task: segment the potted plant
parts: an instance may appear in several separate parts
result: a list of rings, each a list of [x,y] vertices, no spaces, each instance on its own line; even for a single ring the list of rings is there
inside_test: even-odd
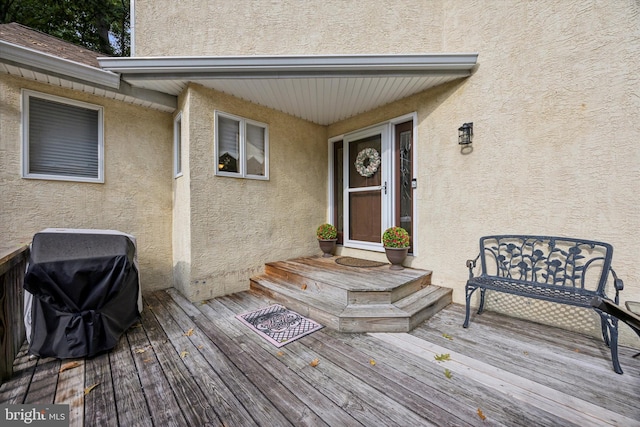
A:
[[[383,244],[387,258],[391,264],[390,270],[401,270],[405,268],[402,265],[408,253],[410,242],[410,237],[407,231],[401,227],[391,227],[385,230],[383,234]]]
[[[323,257],[331,257],[335,248],[337,240],[337,231],[336,227],[330,224],[326,223],[318,226],[316,233],[320,248],[323,252]]]

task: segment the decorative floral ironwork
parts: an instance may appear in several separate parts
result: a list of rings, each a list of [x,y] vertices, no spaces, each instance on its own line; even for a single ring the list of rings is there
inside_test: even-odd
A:
[[[591,253],[595,247],[594,243],[566,240],[559,242],[556,238],[547,239],[539,237],[533,238],[525,238],[514,237],[510,238],[495,239],[491,245],[485,245],[484,249],[491,254],[495,260],[497,275],[501,277],[519,280],[558,285],[585,288],[585,273],[588,266],[597,260],[605,260],[601,252]]]

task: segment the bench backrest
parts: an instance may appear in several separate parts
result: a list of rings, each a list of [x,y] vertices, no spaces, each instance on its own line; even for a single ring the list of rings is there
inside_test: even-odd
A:
[[[499,277],[551,286],[559,286],[577,288],[603,294],[611,265],[613,248],[610,244],[594,241],[562,237],[523,235],[493,235],[480,238],[481,275]]]

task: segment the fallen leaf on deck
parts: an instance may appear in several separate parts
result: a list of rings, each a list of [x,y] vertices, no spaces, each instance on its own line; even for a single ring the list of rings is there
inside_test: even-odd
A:
[[[152,359],[150,358],[146,358],[148,359],[144,359],[143,362],[146,363],[150,362]]]
[[[446,353],[447,354],[443,354],[437,355],[434,357],[436,361],[440,361],[439,362],[443,361],[447,361],[451,360],[450,354]]]
[[[140,354],[145,352],[146,350],[146,348],[141,348],[136,350],[135,349],[135,353]]]
[[[93,389],[99,385],[101,383],[97,383],[95,384],[90,386],[84,389],[84,394],[85,396],[90,393]]]
[[[449,369],[445,369],[444,374],[446,378],[451,379],[452,377],[452,373]]]
[[[375,366],[376,364],[375,360],[371,359],[370,360],[369,362],[371,366]]]
[[[64,363],[66,364],[62,365],[59,371],[59,373],[61,373],[67,370],[75,368],[81,365],[81,363],[77,361],[71,361],[73,362]]]
[[[445,333],[443,333],[442,336],[447,339],[452,340],[453,340],[453,337]]]
[[[200,345],[196,347],[199,349],[203,349],[204,347],[204,345]]]
[[[285,354],[284,353],[283,351],[279,351],[275,354],[279,357],[281,357]]]
[[[319,364],[319,360],[320,359],[316,358],[310,362],[310,366],[315,367]]]
[[[180,357],[184,359],[187,355],[189,353],[185,350],[184,350],[180,353]]]
[[[486,421],[486,416],[485,416],[480,408],[478,408],[477,411],[477,413],[480,419],[484,421],[485,419]]]
[[[305,284],[304,283],[301,287],[302,290],[306,290],[307,289],[307,285]]]
[[[188,336],[192,336],[194,331],[194,330],[195,329],[191,328],[183,335]]]
[[[580,350],[576,348],[575,350],[574,348],[574,352],[580,353]]]

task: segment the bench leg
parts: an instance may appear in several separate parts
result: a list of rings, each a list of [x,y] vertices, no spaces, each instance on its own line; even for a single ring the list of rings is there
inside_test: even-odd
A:
[[[480,302],[477,313],[480,314],[484,311],[485,297],[486,288],[481,288],[480,291]]]
[[[610,347],[613,369],[616,373],[621,374],[623,373],[619,362],[618,353],[618,319],[607,314],[600,313],[601,321],[603,332],[604,343]]]
[[[602,334],[605,345],[610,346],[609,331],[608,321],[606,317],[605,316],[607,315],[600,314],[601,320],[601,324]]]
[[[466,300],[466,312],[465,319],[463,325],[464,328],[467,328],[469,324],[470,316],[470,303],[471,297],[474,292],[477,288],[477,287],[467,285],[465,286]]]

